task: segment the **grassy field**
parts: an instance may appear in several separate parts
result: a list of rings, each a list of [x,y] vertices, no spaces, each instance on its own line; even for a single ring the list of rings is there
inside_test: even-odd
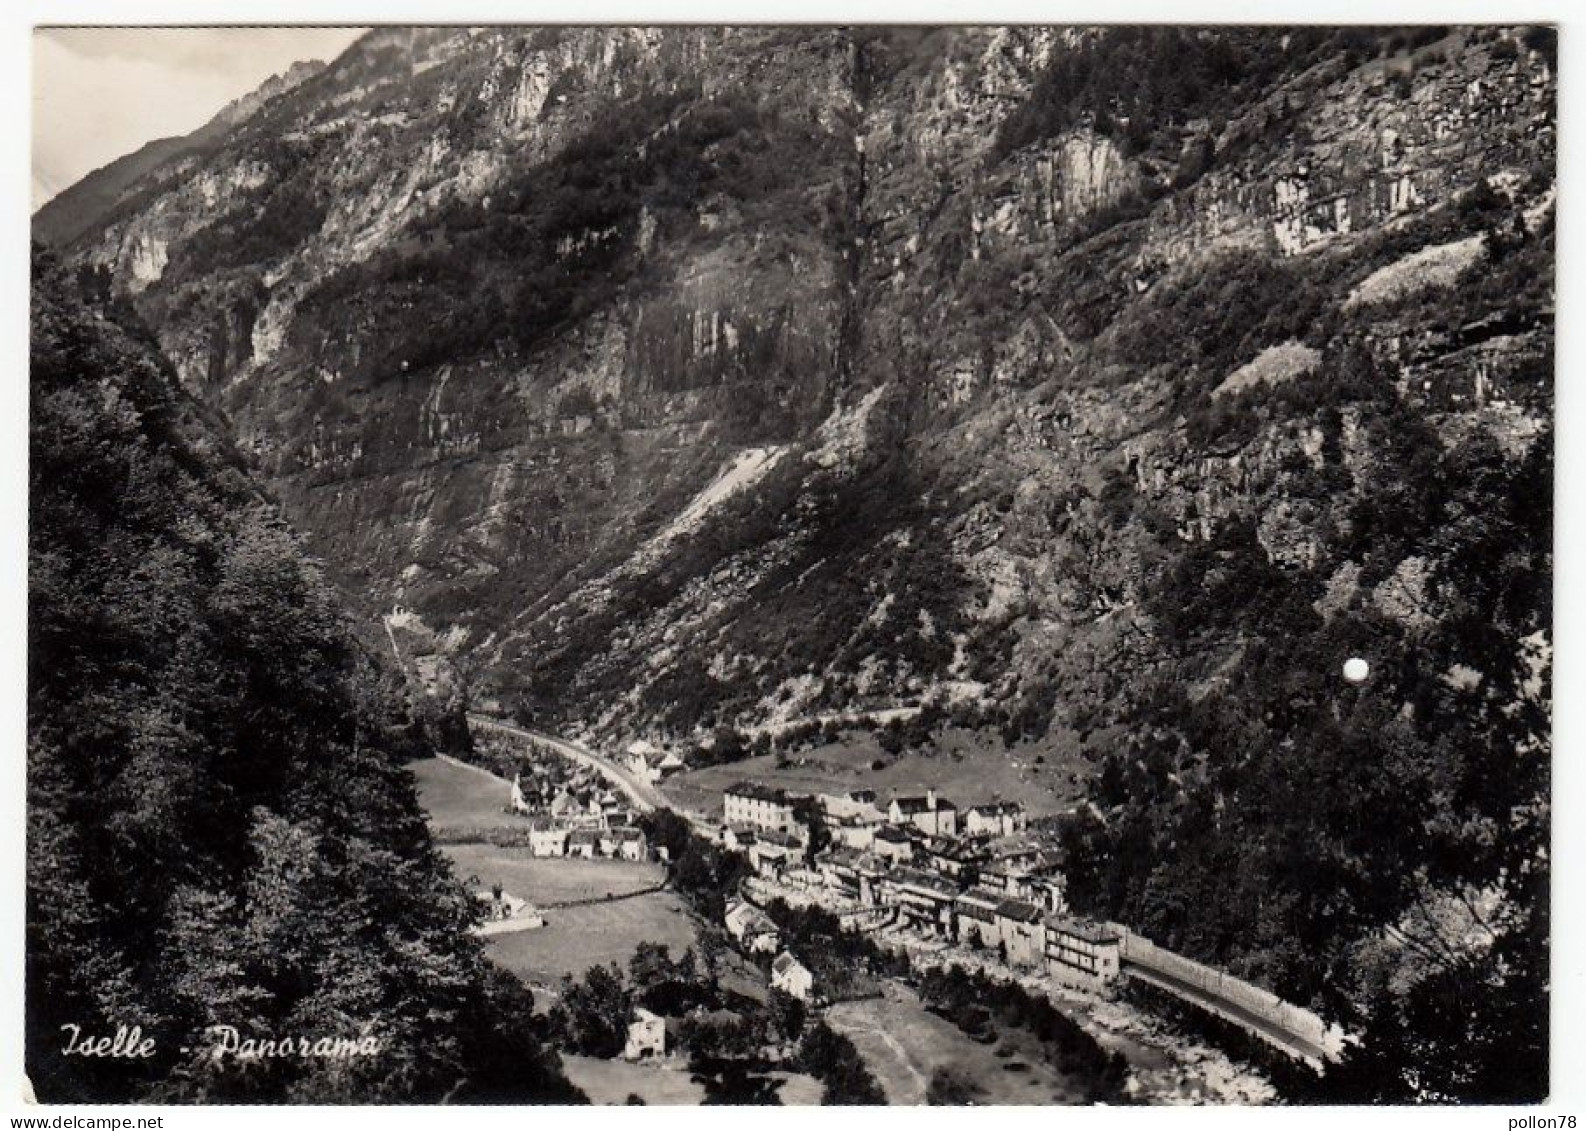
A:
[[[442,851],[451,860],[457,876],[465,881],[475,875],[486,890],[499,881],[507,893],[543,907],[551,904],[625,894],[654,887],[665,878],[664,868],[652,863],[615,860],[587,860],[572,858],[534,858],[524,849],[470,844],[444,846]]]
[[[554,987],[564,974],[581,975],[588,967],[613,961],[624,968],[640,942],[647,941],[668,945],[676,956],[697,940],[693,923],[680,899],[668,891],[579,907],[547,909],[545,928],[494,936],[487,941],[487,951],[496,962],[530,984]],[[500,882],[507,893],[540,906],[638,891],[655,886],[664,876],[664,870],[655,864],[621,861],[530,857],[526,849],[501,848],[480,844],[456,844],[443,847],[460,879],[477,877],[482,888]],[[432,829],[511,827],[523,820],[501,810],[507,799],[505,785],[479,772],[431,758],[412,766]]]
[[[648,1105],[698,1105],[705,1095],[703,1086],[693,1082],[686,1067],[630,1063],[620,1060],[604,1060],[592,1057],[564,1054],[562,1060],[566,1076],[597,1105],[623,1105],[629,1095],[637,1095]]]
[[[591,966],[614,962],[624,969],[639,943],[646,941],[667,945],[675,957],[697,941],[693,922],[681,900],[671,892],[661,892],[618,901],[549,911],[545,928],[492,937],[487,944],[487,952],[496,962],[526,982],[554,986],[565,973],[579,976]]]
[[[1069,765],[1051,748],[1036,751],[1022,746],[1007,751],[997,737],[951,729],[937,738],[928,751],[913,751],[894,758],[885,754],[871,734],[851,734],[836,742],[794,754],[780,767],[772,755],[675,775],[662,785],[662,792],[676,803],[719,817],[722,790],[740,780],[747,779],[802,792],[837,791],[858,788],[875,788],[884,804],[892,795],[921,793],[927,786],[961,807],[998,798],[1021,801],[1032,816],[1051,815],[1071,806],[1083,790],[1081,767]],[[885,763],[872,770],[878,759]]]
[[[524,819],[504,810],[510,798],[509,785],[478,770],[433,758],[415,762],[410,766],[417,780],[420,803],[427,812],[431,829],[525,827]]]
[[[1033,1056],[1035,1052],[1016,1037],[1006,1037],[991,1045],[978,1044],[949,1022],[925,1010],[916,996],[900,987],[889,985],[883,998],[834,1005],[825,1015],[832,1028],[850,1037],[893,1104],[923,1104],[931,1075],[939,1067],[950,1068],[982,1090],[981,1102],[989,1104],[1036,1104],[1080,1102],[1061,1076]]]
[[[698,1105],[704,1097],[704,1086],[694,1083],[687,1068],[678,1064],[633,1064],[623,1061],[564,1054],[562,1059],[567,1076],[597,1105],[624,1105],[630,1095],[638,1096],[648,1105]],[[801,1074],[776,1072],[771,1077],[782,1082],[777,1094],[784,1106],[811,1106],[819,1104],[822,1087],[814,1078]]]
[[[784,1081],[777,1095],[784,1106],[815,1106],[820,1104],[823,1088],[819,1081],[808,1075],[797,1073],[774,1073],[773,1076]]]

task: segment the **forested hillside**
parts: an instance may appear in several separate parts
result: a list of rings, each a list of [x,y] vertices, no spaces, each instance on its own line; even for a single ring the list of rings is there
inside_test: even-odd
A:
[[[332,592],[265,496],[242,473],[216,418],[180,390],[171,371],[123,311],[85,303],[69,275],[44,253],[33,265],[30,448],[27,933],[27,1066],[41,1100],[349,1101],[555,1099],[575,1094],[530,1025],[524,993],[487,965],[468,929],[475,909],[430,843],[403,760],[425,741],[404,710],[401,686],[360,651]],[[256,1040],[375,1037],[379,1051],[349,1058],[216,1056],[214,1025]],[[109,1037],[136,1026],[153,1045],[147,1058],[64,1056],[69,1038]]]
[[[703,765],[821,734],[855,778],[933,758],[1006,773],[1064,820],[1071,901],[1314,1008],[1368,1039],[1328,1086],[1359,1098],[1529,1098],[1545,1088],[1547,949],[1557,49],[1549,27],[1407,28],[382,28],[212,142],[144,176],[59,248],[150,325],[186,388],[235,422],[238,447],[413,677],[534,725],[614,748],[642,736]],[[917,712],[907,730],[843,736],[832,719]],[[1350,656],[1370,663],[1363,683],[1341,678]]]

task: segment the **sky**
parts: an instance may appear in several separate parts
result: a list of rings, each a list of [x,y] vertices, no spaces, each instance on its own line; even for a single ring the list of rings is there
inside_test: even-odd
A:
[[[271,28],[46,28],[33,32],[33,96],[32,205],[34,209],[93,170],[158,138],[184,134],[202,125],[228,103],[303,59],[331,60],[363,32],[363,28],[275,27]]]

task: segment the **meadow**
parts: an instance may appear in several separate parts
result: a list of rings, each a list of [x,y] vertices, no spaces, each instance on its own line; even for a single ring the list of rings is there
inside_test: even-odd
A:
[[[466,881],[476,877],[479,888],[486,889],[499,882],[506,892],[543,908],[569,902],[622,896],[656,887],[665,879],[665,869],[655,863],[605,859],[586,860],[581,858],[531,857],[526,849],[476,844],[445,845],[441,850],[450,860],[458,877]]]
[[[437,832],[447,829],[523,828],[527,826],[523,818],[508,811],[511,785],[485,771],[439,758],[428,758],[409,764],[417,783],[421,807],[426,811],[431,829]]]
[[[1037,748],[1022,743],[1009,750],[993,735],[950,729],[932,739],[928,746],[894,756],[884,753],[874,735],[861,732],[845,734],[840,740],[787,755],[765,755],[678,774],[662,784],[662,792],[675,804],[719,816],[723,789],[743,779],[800,792],[842,791],[863,788],[875,789],[884,803],[894,795],[918,795],[928,788],[961,807],[997,799],[1018,800],[1034,818],[1066,811],[1080,795],[1083,787],[1082,766],[1068,764],[1053,746]]]
[[[545,928],[492,937],[486,947],[492,959],[530,985],[554,988],[565,973],[577,977],[592,966],[613,963],[624,969],[640,942],[651,942],[668,946],[675,957],[698,940],[693,919],[680,898],[671,892],[658,892],[615,901],[547,911]]]

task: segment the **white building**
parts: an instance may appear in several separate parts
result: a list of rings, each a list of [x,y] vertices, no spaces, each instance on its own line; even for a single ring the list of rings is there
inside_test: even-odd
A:
[[[638,1008],[628,1027],[627,1037],[622,1056],[624,1060],[635,1061],[666,1055],[666,1024],[665,1019],[643,1008]]]
[[[893,798],[888,809],[888,820],[894,825],[911,824],[930,836],[951,837],[957,835],[957,808],[951,802],[938,798],[932,789],[923,796]]]
[[[773,961],[771,984],[772,988],[780,990],[802,1001],[809,1001],[813,991],[813,974],[789,952],[784,951]]]
[[[675,752],[662,750],[647,740],[639,739],[629,744],[623,756],[623,764],[634,775],[653,784],[657,783],[670,774],[686,769],[686,764]]]
[[[795,832],[798,823],[794,811],[794,799],[782,790],[748,782],[740,782],[728,788],[724,793],[724,824],[729,825],[746,825],[759,829]]]
[[[1055,915],[1045,919],[1045,950],[1048,972],[1060,979],[1077,977],[1097,981],[1111,981],[1119,977],[1121,962],[1121,941],[1118,932],[1110,926],[1075,917]]]
[[[568,829],[553,825],[547,821],[541,821],[529,830],[530,855],[536,857],[561,857],[567,854]]]
[[[999,801],[972,806],[964,812],[964,834],[971,837],[992,837],[1011,836],[1026,829],[1028,822],[1027,816],[1022,806],[1015,802]]]

